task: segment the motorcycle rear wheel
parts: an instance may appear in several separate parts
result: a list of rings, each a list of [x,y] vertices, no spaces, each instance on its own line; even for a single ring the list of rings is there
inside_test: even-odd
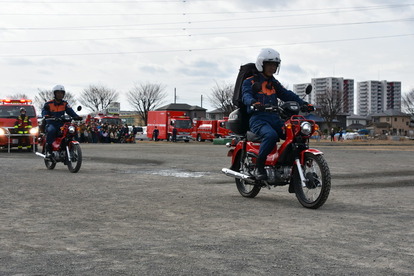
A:
[[[237,188],[240,194],[244,197],[253,198],[257,196],[261,189],[261,187],[252,183],[250,183],[244,180],[235,178],[235,180]],[[249,164],[245,151],[241,150],[236,161],[236,165],[234,168],[234,170],[239,172],[243,174],[247,174],[249,170],[248,171]]]
[[[67,156],[67,166],[70,172],[75,173],[79,171],[81,167],[82,161],[82,152],[80,146],[81,145],[76,144],[72,144],[69,149],[71,157],[71,159],[70,160]]]
[[[304,166],[302,166],[303,173],[307,181],[306,186],[302,188],[302,186],[298,170],[295,167],[292,180],[294,185],[296,197],[302,206],[308,208],[312,209],[316,209],[322,206],[326,201],[329,195],[331,187],[331,176],[328,165],[323,156],[321,155],[315,155],[309,153],[305,154]]]

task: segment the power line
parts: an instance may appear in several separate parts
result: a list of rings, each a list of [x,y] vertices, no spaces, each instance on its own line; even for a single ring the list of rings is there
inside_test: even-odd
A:
[[[173,16],[190,15],[206,15],[223,14],[227,15],[232,14],[241,14],[264,13],[278,13],[276,14],[291,12],[299,12],[299,14],[284,15],[287,16],[293,16],[314,15],[330,13],[334,12],[345,12],[364,11],[380,9],[388,9],[405,7],[414,6],[414,4],[394,4],[392,5],[361,6],[351,7],[343,7],[339,8],[335,7],[329,8],[305,9],[265,10],[237,11],[213,12],[181,12],[167,13],[163,12],[161,13],[57,13],[41,13],[43,14],[35,13],[0,13],[0,15],[5,16],[77,16],[165,16],[169,15]],[[142,1],[151,3],[154,2],[171,2],[169,1]],[[16,3],[13,1],[0,1],[0,3],[5,2],[11,2]],[[302,12],[315,12],[313,13],[305,14]],[[205,0],[205,1],[220,1],[218,0]],[[174,1],[177,2],[187,2],[185,1]],[[196,2],[197,0],[191,0]],[[199,0],[200,1],[204,1],[204,0]],[[119,2],[112,2],[115,3]]]
[[[194,28],[177,29],[177,28],[169,29],[176,31],[187,31],[205,29],[240,29],[240,31],[223,32],[207,33],[180,34],[164,35],[151,35],[145,36],[123,37],[98,38],[76,39],[58,39],[36,40],[28,40],[0,41],[0,43],[30,43],[53,42],[86,41],[115,40],[129,40],[147,38],[183,37],[201,36],[244,33],[253,32],[257,33],[260,32],[265,32],[281,30],[306,29],[320,28],[344,26],[355,25],[371,24],[390,23],[399,22],[414,21],[414,18],[405,18],[403,19],[380,20],[374,21],[367,21],[353,22],[330,24],[331,23],[321,24],[292,25],[272,26],[249,26],[227,27],[216,27]],[[121,30],[119,29],[107,29],[113,27],[118,27],[115,25],[110,26],[100,26],[106,30],[104,31],[113,30]],[[100,30],[98,29],[81,29],[84,30]],[[62,29],[58,28],[58,30],[65,30],[67,29]],[[155,29],[145,29],[146,31]],[[166,29],[158,29],[162,31]],[[55,31],[55,28],[50,29]],[[75,30],[79,30],[76,27]]]
[[[160,2],[164,3],[169,2],[169,3],[173,2],[176,3],[180,2],[184,3],[188,1],[184,0],[144,0],[136,1],[128,0],[106,1],[69,1],[71,2],[63,1],[54,1],[56,0],[50,1],[25,1],[7,0],[3,0],[5,1],[0,1],[0,3],[10,3],[19,4],[17,3],[29,4],[33,3],[34,4],[55,4],[53,3],[62,4],[98,4],[107,3],[111,4],[126,3],[133,3],[137,4],[144,3],[149,3]],[[197,1],[222,1],[220,0],[191,0],[192,2]]]
[[[119,52],[112,52],[90,53],[82,53],[60,54],[39,54],[5,55],[0,55],[0,57],[4,58],[29,57],[51,57],[78,56],[86,56],[109,55],[122,55],[139,54],[162,53],[187,52],[205,51],[218,50],[227,50],[234,49],[251,48],[283,46],[304,45],[309,44],[330,43],[352,41],[368,40],[377,39],[385,39],[390,38],[401,37],[414,36],[414,32],[410,34],[403,34],[383,36],[378,36],[358,38],[337,39],[331,40],[310,41],[302,42],[284,43],[268,45],[253,45],[235,46],[217,47],[205,48],[183,49],[156,50],[141,51]]]
[[[157,30],[167,31],[170,30],[178,31],[185,30],[198,30],[221,29],[241,29],[245,30],[254,28],[259,31],[262,29],[282,29],[289,28],[287,29],[295,28],[293,29],[302,28],[313,28],[331,26],[340,26],[362,24],[372,24],[383,23],[402,22],[413,21],[414,17],[409,18],[404,18],[384,20],[366,21],[352,22],[336,23],[314,24],[289,25],[273,26],[266,25],[264,26],[248,25],[250,26],[234,26],[228,27],[224,26],[212,27],[191,27],[155,28],[148,28],[146,24],[138,24],[116,25],[85,26],[69,27],[6,27],[0,28],[2,30],[40,30],[82,30],[104,30],[102,31],[121,30]],[[119,29],[124,28],[126,29]]]

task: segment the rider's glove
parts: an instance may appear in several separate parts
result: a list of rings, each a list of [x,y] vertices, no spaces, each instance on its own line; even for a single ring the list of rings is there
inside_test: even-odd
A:
[[[301,111],[304,112],[310,112],[315,111],[315,109],[313,105],[309,104],[306,101],[301,107]]]
[[[259,102],[254,103],[252,105],[254,110],[259,111],[264,111],[265,109],[265,105],[264,105]]]

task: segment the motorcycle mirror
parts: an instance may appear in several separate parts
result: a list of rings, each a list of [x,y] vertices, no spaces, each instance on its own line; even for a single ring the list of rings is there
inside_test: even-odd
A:
[[[261,91],[261,84],[259,82],[255,82],[252,86],[252,91],[255,93]]]
[[[80,107],[79,105],[77,108],[77,111],[81,111],[82,109],[81,105]]]
[[[305,92],[306,94],[310,94],[311,93],[313,88],[312,85],[309,84],[306,88]]]

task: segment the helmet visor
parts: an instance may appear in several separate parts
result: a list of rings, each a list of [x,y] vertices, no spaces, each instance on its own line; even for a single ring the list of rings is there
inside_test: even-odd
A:
[[[274,66],[274,70],[273,74],[278,74],[279,72],[280,66],[280,62],[272,61],[264,61],[263,64],[263,68],[267,67],[267,66],[271,67],[269,66]]]

